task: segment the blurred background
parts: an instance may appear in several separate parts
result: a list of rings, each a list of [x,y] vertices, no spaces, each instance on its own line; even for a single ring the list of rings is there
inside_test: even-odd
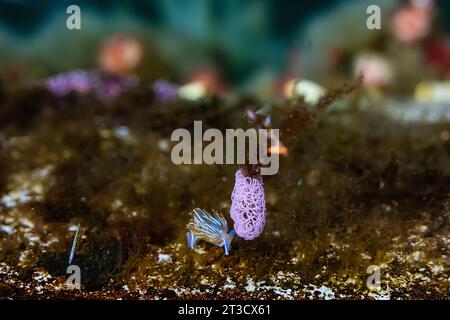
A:
[[[161,78],[180,83],[199,80],[209,83],[209,89],[221,93],[233,92],[254,94],[266,99],[284,93],[290,79],[306,78],[328,86],[358,74],[364,74],[366,85],[400,94],[412,94],[423,80],[444,80],[448,78],[450,67],[450,43],[448,31],[450,26],[450,5],[449,1],[416,0],[344,1],[328,0],[307,3],[302,1],[244,1],[232,0],[226,1],[190,0],[80,1],[76,3],[81,9],[81,30],[67,30],[66,25],[66,8],[74,1],[38,1],[0,0],[0,67],[7,72],[2,77],[10,77],[7,82],[24,75],[36,78],[44,78],[50,75],[75,69],[94,69],[99,67],[116,73],[137,74],[141,79],[153,81]],[[370,30],[366,27],[367,7],[375,3],[381,8],[381,30]],[[118,66],[117,53],[129,48],[135,55],[130,67]],[[421,86],[430,95],[430,83]]]

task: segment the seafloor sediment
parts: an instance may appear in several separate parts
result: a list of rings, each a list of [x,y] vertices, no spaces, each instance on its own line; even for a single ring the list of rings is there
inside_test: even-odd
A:
[[[382,108],[380,100],[364,110],[358,107],[358,98],[341,102],[347,107],[329,111],[311,128],[289,143],[289,155],[281,158],[280,171],[276,176],[264,177],[267,206],[267,222],[263,234],[254,241],[234,239],[229,256],[225,256],[222,249],[200,241],[194,251],[189,251],[185,241],[186,225],[192,208],[217,209],[229,219],[230,199],[236,165],[174,165],[170,159],[170,132],[179,127],[191,128],[194,120],[203,120],[204,126],[222,129],[248,126],[238,107],[248,100],[229,105],[215,98],[195,103],[178,101],[163,103],[153,102],[152,94],[144,88],[138,88],[105,105],[91,97],[72,94],[64,98],[55,98],[40,89],[2,91],[0,102],[0,297],[16,299],[192,299],[450,299],[450,126],[448,122],[403,122],[377,111]],[[73,263],[81,268],[81,290],[69,290],[66,286],[68,259],[77,224],[81,226]],[[295,104],[285,102],[274,106],[272,118],[276,127]],[[369,266],[379,266],[380,286],[369,289],[366,283],[371,274]]]

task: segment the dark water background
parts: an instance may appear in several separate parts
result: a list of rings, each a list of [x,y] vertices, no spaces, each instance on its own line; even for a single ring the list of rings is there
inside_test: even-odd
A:
[[[65,0],[61,1],[57,0],[26,1],[14,0],[0,0],[0,20],[2,24],[21,34],[26,35],[35,31],[38,26],[45,21],[47,17],[57,12],[63,11],[69,4],[76,4],[83,7],[87,6],[100,12],[107,12],[117,7],[127,10],[138,16],[142,16],[150,21],[160,20],[158,13],[158,6],[156,2],[151,0],[134,0],[130,1],[108,0],[75,1]],[[344,1],[341,0],[299,1],[285,0],[258,0],[258,1],[276,5],[276,10],[271,10],[272,18],[272,26],[274,31],[274,35],[283,37],[292,32],[302,20],[323,10],[326,10],[335,5]],[[440,10],[440,14],[445,22],[447,28],[450,27],[450,2],[442,0],[435,1]],[[213,1],[220,10],[220,2]],[[239,2],[251,2],[246,0],[242,0]]]

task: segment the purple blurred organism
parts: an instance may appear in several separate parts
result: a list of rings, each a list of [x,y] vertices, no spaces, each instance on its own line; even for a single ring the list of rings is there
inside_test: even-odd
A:
[[[156,100],[160,102],[168,102],[177,98],[179,89],[179,86],[176,85],[165,80],[157,80],[153,85],[153,91],[155,95]]]
[[[120,94],[136,85],[137,85],[137,79],[133,77],[122,77],[114,75],[101,73],[95,71],[75,70],[67,73],[63,73],[55,75],[47,79],[45,84],[46,88],[56,96],[61,97],[66,95],[73,91],[81,94],[94,93],[97,98],[102,101],[109,101],[115,98]]]
[[[235,179],[235,183],[231,198],[232,202],[230,214],[234,222],[234,228],[237,235],[247,240],[252,240],[259,236],[262,232],[265,225],[265,213],[266,211],[264,190],[262,180],[255,178],[245,176],[241,169],[236,172]]]
[[[97,98],[102,101],[111,101],[122,93],[134,87],[138,84],[137,78],[129,76],[130,77],[123,77],[110,74],[104,74],[97,77],[97,80],[95,84],[93,89]]]
[[[95,79],[93,78],[92,73],[82,70],[76,70],[67,73],[63,73],[55,75],[47,79],[45,84],[46,88],[56,96],[64,96],[68,94],[73,91],[80,93],[86,93],[92,90],[93,84],[95,83]]]

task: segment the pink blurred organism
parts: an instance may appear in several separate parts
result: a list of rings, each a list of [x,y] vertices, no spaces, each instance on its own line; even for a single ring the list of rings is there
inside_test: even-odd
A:
[[[232,202],[230,214],[234,222],[234,228],[237,235],[247,240],[252,240],[259,236],[262,232],[265,225],[266,216],[265,195],[261,177],[257,178],[244,175],[242,169],[240,169],[236,172],[235,179],[235,183],[231,198]]]
[[[437,70],[445,75],[450,72],[450,38],[443,37],[437,37],[428,42],[425,48],[425,60],[428,65]]]
[[[412,0],[409,4],[402,7],[394,14],[392,22],[392,29],[394,34],[400,42],[413,43],[422,39],[429,34],[432,28],[433,8],[433,0]]]
[[[394,74],[392,64],[383,57],[377,54],[373,53],[363,53],[356,57],[354,65],[354,72],[356,76],[363,75],[363,84],[367,86],[381,86],[389,84],[392,79]]]
[[[123,35],[113,35],[113,36],[105,40],[101,46],[98,55],[98,63],[101,69],[105,72],[120,76],[126,76],[134,74],[143,57],[143,47],[140,41],[134,37]]]

